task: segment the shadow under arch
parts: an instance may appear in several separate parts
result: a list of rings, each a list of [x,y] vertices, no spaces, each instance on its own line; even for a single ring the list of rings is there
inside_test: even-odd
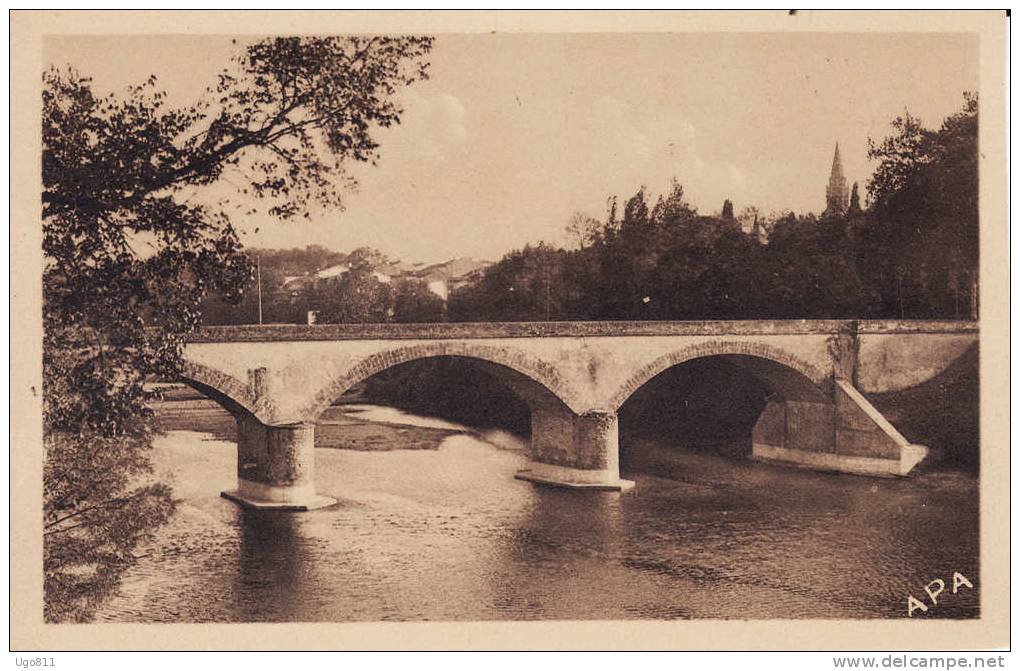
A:
[[[831,375],[796,356],[776,347],[762,343],[734,342],[723,341],[693,345],[662,355],[643,367],[628,379],[608,401],[607,408],[617,412],[636,391],[664,372],[674,367],[691,361],[710,358],[728,362],[744,370],[768,385],[774,392],[788,400],[801,400],[822,403],[831,403]]]
[[[625,469],[665,475],[701,468],[713,469],[712,462],[682,457],[676,453],[705,453],[734,458],[745,458],[751,455],[758,431],[763,427],[773,428],[773,408],[778,406],[797,417],[811,420],[798,422],[798,436],[832,442],[827,432],[832,429],[836,409],[828,380],[803,362],[790,359],[780,361],[774,351],[769,358],[734,348],[719,348],[713,353],[688,348],[660,358],[644,369],[633,391],[615,402],[620,418],[620,462]]]
[[[303,421],[313,422],[338,398],[351,388],[371,377],[401,364],[437,358],[465,360],[503,382],[533,409],[538,405],[556,404],[577,412],[581,405],[579,396],[551,365],[523,352],[473,343],[445,343],[441,342],[394,348],[368,356],[347,371],[331,380],[316,393],[311,404],[300,413]]]

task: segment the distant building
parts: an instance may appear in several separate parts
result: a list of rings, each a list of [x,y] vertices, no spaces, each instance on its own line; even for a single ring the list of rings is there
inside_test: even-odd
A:
[[[478,261],[471,258],[463,257],[426,267],[414,273],[415,277],[425,282],[430,291],[445,301],[447,300],[451,292],[464,286],[476,283],[481,277],[485,269],[493,264],[487,261]]]
[[[485,269],[493,264],[487,261],[479,261],[469,258],[457,258],[442,263],[430,265],[419,263],[386,262],[373,268],[372,274],[379,282],[390,284],[396,280],[415,280],[424,282],[430,291],[445,301],[453,290],[472,284],[480,280]],[[340,277],[351,270],[348,263],[340,263],[303,276],[289,276],[284,279],[283,287],[293,298],[319,285],[322,281]]]
[[[448,282],[444,279],[434,279],[430,280],[427,280],[427,289],[444,301],[447,301],[449,296],[449,287]]]
[[[826,207],[823,215],[843,216],[846,212],[849,204],[849,191],[847,181],[844,175],[840,155],[838,141],[835,147],[835,151],[830,175],[826,190]]]
[[[316,286],[318,282],[339,277],[350,271],[350,265],[346,263],[340,263],[303,276],[288,276],[284,278],[282,287],[294,296]],[[390,284],[396,276],[391,268],[377,268],[372,271],[373,276],[381,283]]]

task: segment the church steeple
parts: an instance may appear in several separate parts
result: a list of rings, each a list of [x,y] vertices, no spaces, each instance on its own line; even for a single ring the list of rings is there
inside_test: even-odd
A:
[[[825,214],[841,216],[847,211],[849,196],[847,182],[844,176],[841,161],[838,142],[837,141],[829,180],[826,190],[826,205]]]

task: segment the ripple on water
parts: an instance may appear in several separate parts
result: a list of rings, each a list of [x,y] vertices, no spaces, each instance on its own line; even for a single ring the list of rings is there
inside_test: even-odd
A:
[[[903,617],[906,594],[950,570],[977,575],[977,481],[965,476],[932,475],[910,480],[875,480],[784,469],[701,455],[685,455],[670,467],[671,479],[632,473],[638,488],[626,494],[541,489],[511,477],[526,461],[519,444],[506,439],[498,450],[471,432],[448,436],[437,451],[365,452],[323,449],[316,453],[317,489],[338,499],[338,505],[301,515],[243,512],[217,494],[233,486],[236,446],[197,432],[173,431],[156,441],[156,468],[172,483],[183,504],[98,616],[100,620],[166,622],[560,619],[823,618]],[[977,617],[977,596],[963,593],[928,612],[937,617]],[[383,411],[384,422],[415,422],[414,416]],[[361,407],[358,419],[372,419],[377,410]]]

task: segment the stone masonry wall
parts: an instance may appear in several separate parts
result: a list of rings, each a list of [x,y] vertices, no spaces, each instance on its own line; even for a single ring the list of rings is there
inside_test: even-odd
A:
[[[800,334],[836,334],[848,322],[844,320],[733,320],[729,321],[666,321],[524,322],[395,324],[323,324],[319,325],[283,324],[227,326],[206,326],[188,337],[189,342],[258,342],[262,341],[448,339],[558,337],[661,336],[791,335]],[[860,334],[930,333],[978,333],[976,322],[916,320],[865,320],[855,322]]]

